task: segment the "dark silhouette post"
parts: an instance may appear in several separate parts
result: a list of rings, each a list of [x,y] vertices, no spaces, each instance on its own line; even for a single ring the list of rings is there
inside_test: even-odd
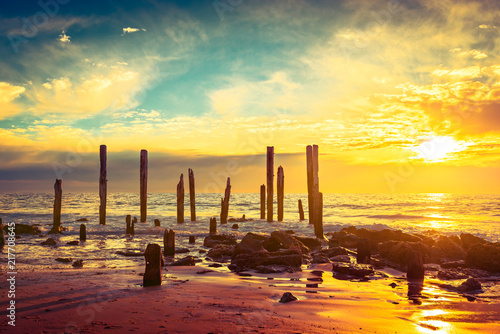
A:
[[[161,259],[162,261],[161,252],[161,247],[156,244],[148,244],[144,255],[145,257],[146,265],[145,272],[143,278],[143,287],[161,285]]]
[[[227,183],[225,191],[225,195],[223,199],[221,199],[221,211],[220,220],[221,224],[226,224],[228,220],[228,214],[230,195],[231,186],[230,183],[230,178],[228,176],[227,180]]]
[[[189,181],[189,187],[190,201],[191,221],[196,221],[196,214],[195,195],[195,182],[194,173],[192,169],[188,169]]]
[[[61,215],[62,193],[62,180],[60,179],[56,179],[54,186],[55,196],[54,200],[53,215],[53,226],[50,232],[48,233],[60,233],[61,231]]]
[[[81,224],[80,227],[80,241],[86,241],[86,226],[85,224]]]
[[[131,223],[131,215],[127,215],[126,218],[126,234],[134,235],[135,232],[134,229],[135,222],[138,220],[134,217],[134,219]]]
[[[267,222],[273,222],[273,191],[274,171],[274,147],[268,145],[267,150]]]
[[[164,236],[164,255],[167,256],[174,256],[175,254],[175,232],[172,230],[165,229]]]
[[[100,145],[100,168],[99,191],[100,200],[99,213],[99,223],[104,226],[106,222],[106,212],[107,190],[107,149],[106,145]]]
[[[371,251],[369,241],[368,239],[360,239],[358,240],[357,249],[357,263],[362,264],[368,264],[370,263],[371,255]]]
[[[311,145],[308,145],[306,148],[307,173],[307,178],[308,200],[308,208],[309,220],[309,224],[314,224],[314,196],[313,185],[314,181],[313,174],[313,150]]]
[[[278,204],[277,202],[278,210],[278,216],[277,220],[281,222],[282,220],[283,222],[284,204],[284,176],[283,167],[279,165],[277,173],[277,198]]]
[[[298,201],[299,218],[301,221],[305,219],[304,214],[304,212],[302,202],[300,198]]]
[[[409,279],[424,279],[424,274],[425,272],[423,262],[422,251],[420,247],[415,248],[417,249],[411,249],[408,254],[408,258],[407,277]]]
[[[265,219],[266,199],[266,192],[265,185],[263,184],[260,189],[260,217],[261,219]]]
[[[216,218],[214,217],[212,218],[210,218],[210,234],[217,234],[217,225]]]
[[[184,187],[183,174],[181,174],[179,183],[177,185],[177,223],[183,223],[184,221]]]
[[[147,216],[147,189],[148,167],[148,152],[145,150],[141,150],[140,159],[140,200],[141,222],[146,222]]]
[[[0,218],[0,249],[4,247],[5,243],[4,234],[4,229],[3,225],[2,218]]]

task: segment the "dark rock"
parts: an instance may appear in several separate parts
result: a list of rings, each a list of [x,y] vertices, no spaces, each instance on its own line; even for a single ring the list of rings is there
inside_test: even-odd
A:
[[[280,300],[278,301],[281,303],[286,303],[290,302],[295,301],[298,299],[289,292],[285,292],[282,296]]]
[[[263,246],[263,242],[267,238],[263,235],[258,234],[249,232],[243,238],[234,248],[234,252],[232,255],[233,258],[240,254],[249,254],[255,252],[267,252]]]
[[[393,289],[394,288],[398,285],[397,284],[393,282],[394,283],[389,284],[389,287],[390,285]]]
[[[79,245],[79,241],[71,241],[69,242],[65,243],[68,245]]]
[[[78,268],[83,267],[83,260],[82,259],[75,261],[72,265],[73,267]]]
[[[370,246],[369,241],[368,239],[360,239],[358,240],[357,249],[357,263],[362,264],[368,264],[370,263],[371,255],[371,250]]]
[[[55,260],[59,262],[66,263],[72,262],[74,260],[71,258],[56,258]]]
[[[369,265],[363,264],[351,264],[339,262],[337,262],[332,264],[332,270],[338,273],[354,276],[361,277],[363,277],[374,273],[374,272],[373,268]]]
[[[304,237],[294,236],[294,238],[301,242],[311,250],[317,250],[322,248],[322,244],[320,240],[316,238]]]
[[[207,253],[207,251],[203,249],[201,249],[197,251],[201,254]]]
[[[487,242],[485,240],[468,233],[462,233],[460,236],[460,241],[461,239],[462,246],[465,250],[469,250],[471,247],[472,246],[476,244],[483,244]]]
[[[223,262],[230,260],[234,252],[234,248],[238,246],[220,245],[218,245],[208,251],[207,255],[212,261]]]
[[[420,248],[421,244],[417,244],[417,247],[410,249],[408,253],[407,272],[407,279],[424,279],[425,273],[423,262],[423,258],[421,246]]]
[[[178,252],[179,254],[184,253],[189,253],[190,251],[190,249],[188,248],[176,248],[175,251],[176,255]]]
[[[84,222],[85,220],[85,222],[89,220],[86,218],[80,218],[75,221],[80,222]]]
[[[15,233],[16,235],[25,234],[37,234],[41,233],[41,232],[37,226],[33,225],[21,224],[17,224],[16,222],[15,227]],[[3,228],[5,232],[10,232],[8,231],[8,227],[6,224]]]
[[[459,268],[467,266],[466,265],[464,260],[460,260],[458,261],[447,262],[442,264],[441,263],[441,267],[445,269],[455,268]]]
[[[61,233],[66,229],[64,228],[60,225],[58,226],[53,226],[49,232],[47,233],[50,234],[59,234]]]
[[[444,236],[439,236],[438,240],[437,240],[435,245],[431,249],[431,260],[434,260],[444,258],[447,260],[457,260],[464,259],[465,255],[465,251],[460,247],[461,241],[457,236],[450,237]]]
[[[229,218],[228,221],[231,222],[243,222],[250,221],[253,219],[246,219],[245,215],[244,215],[240,218]],[[235,225],[237,225],[236,223]]]
[[[458,287],[458,290],[463,292],[476,291],[482,290],[482,286],[480,282],[474,278],[469,278]]]
[[[258,266],[254,269],[259,273],[265,274],[280,273],[286,272],[291,273],[298,271],[295,268],[286,266],[272,265],[267,265],[265,266]]]
[[[451,280],[464,279],[468,277],[469,276],[465,273],[464,272],[451,269],[447,269],[449,270],[442,270],[438,271],[437,277],[442,280]]]
[[[196,262],[194,257],[192,256],[187,256],[172,263],[171,266],[195,266]]]
[[[234,245],[237,243],[236,238],[234,235],[221,234],[211,234],[204,239],[204,246],[209,248],[213,248],[217,245]]]
[[[283,245],[284,248],[287,249],[291,248],[293,246],[300,248],[301,253],[304,254],[308,254],[311,250],[301,242],[288,233],[287,233],[283,231],[275,231],[271,233],[271,237]]]
[[[407,242],[391,241],[380,243],[378,248],[380,256],[385,258],[402,266],[406,266],[408,261],[409,252],[414,249],[418,248],[422,248],[422,250],[425,250],[425,246],[420,243]]]
[[[351,263],[351,259],[349,255],[337,255],[330,258],[330,260],[334,262],[340,262],[347,263]]]
[[[347,255],[350,253],[349,252],[346,248],[340,247],[334,247],[332,248],[324,249],[320,251],[318,251],[312,254],[317,254],[325,256],[331,259],[332,258],[339,255]]]
[[[315,253],[316,254],[312,254],[312,258],[311,263],[329,263],[331,262],[329,258],[323,254]]]
[[[492,244],[473,244],[467,252],[465,261],[468,267],[473,267],[497,273],[500,272],[500,247],[497,247]]]
[[[276,252],[257,252],[246,254],[240,254],[233,258],[231,262],[238,268],[241,269],[241,268],[250,269],[255,268],[259,266],[274,265],[280,265],[300,268],[303,258],[301,253],[299,249],[289,249],[291,250]]]
[[[239,227],[239,225],[237,224],[233,224],[232,227],[232,229],[238,229]]]
[[[280,242],[273,238],[266,238],[262,243],[262,245],[267,251],[272,252],[278,251],[280,248],[284,248],[284,247]]]
[[[57,244],[57,242],[52,238],[48,238],[48,239],[40,244],[45,245],[47,245],[52,246]]]
[[[217,268],[224,266],[223,265],[219,263],[211,263],[213,264],[209,264],[208,267],[212,267]]]
[[[328,245],[329,245],[329,248],[342,247],[351,248],[355,248],[357,245],[358,241],[358,237],[350,233],[345,232],[347,231],[342,230],[341,232],[335,232],[331,234]]]
[[[117,251],[116,254],[121,255],[128,257],[144,256],[144,253],[140,252],[136,252],[126,251],[127,252],[121,251]]]

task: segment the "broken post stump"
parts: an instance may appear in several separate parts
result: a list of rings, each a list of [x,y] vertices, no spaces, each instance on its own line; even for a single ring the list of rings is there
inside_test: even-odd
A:
[[[217,225],[216,218],[214,217],[212,218],[210,218],[210,234],[217,234]]]
[[[284,176],[283,167],[279,165],[277,173],[277,201],[278,211],[277,216],[278,214],[277,220],[281,222],[282,220],[283,222],[284,204]]]
[[[0,218],[0,248],[3,248],[5,244],[4,229],[3,225],[2,218]]]
[[[80,241],[86,241],[86,226],[85,224],[81,224],[80,227]]]
[[[62,180],[60,179],[56,179],[56,181],[54,185],[55,196],[54,200],[53,215],[53,224],[52,229],[48,232],[51,233],[60,233],[61,231],[61,214],[62,192]]]
[[[143,278],[143,287],[161,285],[161,262],[162,258],[161,253],[161,247],[157,244],[148,244],[145,253],[144,253],[146,264],[145,272]]]
[[[226,186],[224,198],[221,199],[221,206],[220,223],[222,224],[226,224],[228,220],[228,216],[229,204],[231,187],[230,183],[230,179],[228,176],[227,180],[227,184]]]
[[[137,218],[135,216],[134,219],[131,223],[131,215],[127,215],[126,218],[126,234],[134,235],[135,231],[134,230],[135,222],[137,222]]]
[[[191,235],[193,236],[189,236],[189,242],[190,244],[194,244],[196,239],[195,236]]]
[[[410,249],[408,253],[408,257],[407,278],[410,279],[424,279],[424,275],[425,271],[424,269],[422,251],[420,246],[415,249]]]
[[[181,174],[179,183],[177,185],[177,223],[183,223],[184,221],[184,187],[183,174]]]
[[[159,219],[155,219],[154,222],[155,227],[159,227],[160,225],[160,220]]]
[[[140,157],[140,210],[141,214],[140,219],[141,222],[146,222],[147,216],[147,189],[148,167],[148,154],[147,150],[141,150]]]
[[[371,259],[371,251],[369,241],[368,239],[360,239],[358,240],[357,249],[357,263],[360,264],[369,264]]]
[[[191,220],[192,221],[196,221],[196,214],[195,195],[195,182],[194,173],[192,169],[188,169],[189,183],[190,206]]]
[[[266,161],[267,167],[267,222],[273,222],[273,193],[274,171],[274,146],[268,146],[267,149],[267,163]]]
[[[175,232],[172,230],[165,229],[164,236],[164,255],[167,256],[174,256],[175,254]]]
[[[99,212],[99,223],[104,226],[106,222],[106,212],[107,190],[107,149],[106,145],[100,145],[100,167],[99,190],[100,201]]]
[[[301,199],[299,199],[298,202],[299,218],[301,221],[304,220],[305,220],[303,207]]]
[[[261,219],[265,219],[266,215],[266,192],[265,185],[263,184],[260,189],[260,217]]]

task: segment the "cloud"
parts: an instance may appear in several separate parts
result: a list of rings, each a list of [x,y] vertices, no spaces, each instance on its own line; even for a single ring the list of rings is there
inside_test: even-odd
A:
[[[70,43],[70,41],[71,37],[66,34],[65,30],[62,30],[62,32],[59,36],[58,40],[61,42],[66,43]]]
[[[5,82],[0,82],[0,119],[10,116],[17,113],[22,108],[13,101],[19,97],[19,96],[25,92],[25,87],[19,86],[15,86],[9,83]]]
[[[128,28],[123,28],[122,31],[123,31],[122,36],[125,36],[123,35],[128,34],[136,32],[143,31],[145,32],[147,30],[143,28],[136,28],[126,27]]]

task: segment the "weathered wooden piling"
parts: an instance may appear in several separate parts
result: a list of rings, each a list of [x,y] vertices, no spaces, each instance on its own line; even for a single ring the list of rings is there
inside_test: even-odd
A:
[[[4,229],[3,225],[2,218],[0,218],[0,248],[4,247],[5,243],[4,234]]]
[[[143,287],[161,285],[161,263],[162,259],[161,252],[161,247],[157,244],[148,244],[144,255],[145,257],[146,265],[145,272],[143,278]]]
[[[183,223],[184,221],[184,187],[183,174],[181,174],[179,183],[177,185],[177,223]]]
[[[303,206],[301,199],[299,199],[298,202],[299,218],[301,220],[305,220]]]
[[[307,172],[309,215],[309,223],[314,224],[315,234],[317,238],[324,239],[322,218],[323,202],[323,195],[319,191],[319,174],[318,176],[319,169],[318,156],[319,158],[318,145],[309,146],[306,147]]]
[[[189,187],[190,201],[190,205],[191,221],[196,221],[196,213],[195,194],[195,182],[194,173],[192,169],[188,169],[189,181]]]
[[[407,279],[424,279],[424,274],[425,272],[423,263],[423,259],[421,247],[417,247],[409,250],[408,255]]]
[[[322,220],[323,214],[323,193],[318,191],[317,195],[318,199],[316,213],[316,221],[314,226],[316,238],[324,239],[324,233]]]
[[[368,264],[370,263],[371,255],[371,251],[369,241],[368,239],[360,239],[358,240],[357,249],[357,263],[360,264]]]
[[[148,154],[147,150],[141,150],[140,157],[140,209],[141,213],[140,222],[146,222],[147,216],[147,189],[148,167]]]
[[[306,152],[307,174],[307,179],[308,201],[308,206],[309,224],[314,224],[314,200],[313,181],[314,177],[313,176],[313,153],[312,146],[308,145],[306,148]]]
[[[215,217],[211,218],[210,219],[210,234],[217,234],[217,222]]]
[[[164,236],[164,255],[167,256],[174,256],[175,254],[175,232],[172,230],[165,229]]]
[[[86,226],[85,224],[81,224],[80,227],[80,241],[86,241]]]
[[[274,200],[273,194],[274,190],[273,186],[274,178],[274,147],[268,145],[267,150],[267,222],[273,222],[273,198]]]
[[[62,192],[62,180],[60,179],[56,179],[54,186],[55,196],[54,200],[53,215],[53,224],[52,229],[48,232],[51,233],[60,233],[61,231],[61,214]]]
[[[266,192],[265,185],[263,184],[260,189],[260,217],[261,219],[265,219],[266,215]]]
[[[134,235],[135,231],[134,232],[135,223],[137,220],[135,216],[134,219],[131,223],[131,215],[127,215],[126,218],[126,234]]]
[[[106,222],[106,212],[107,190],[107,149],[106,145],[100,145],[100,168],[99,191],[100,200],[99,213],[99,223],[104,226]]]
[[[221,199],[221,206],[220,223],[222,224],[226,224],[228,220],[228,216],[229,204],[231,187],[230,183],[230,179],[228,176],[227,180],[227,184],[226,186],[224,198]]]
[[[194,244],[196,240],[196,237],[194,235],[190,235],[192,236],[189,236],[189,242],[190,244]]]
[[[283,167],[279,165],[277,173],[277,198],[278,214],[277,212],[278,217],[277,220],[281,222],[282,220],[283,222],[284,204],[284,176]]]
[[[154,222],[155,227],[159,227],[161,224],[159,219],[155,219]]]

